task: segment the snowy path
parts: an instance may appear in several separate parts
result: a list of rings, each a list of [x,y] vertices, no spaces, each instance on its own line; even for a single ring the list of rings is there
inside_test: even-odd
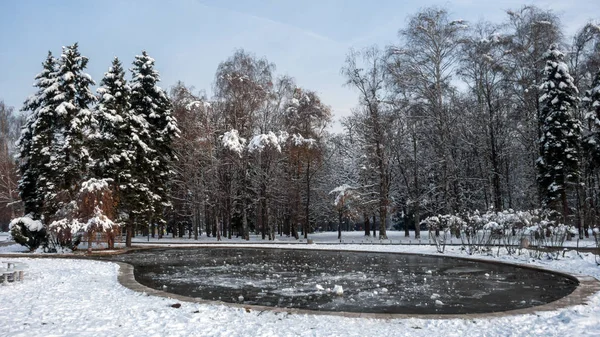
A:
[[[419,319],[381,320],[324,316],[275,314],[270,312],[250,312],[225,306],[206,305],[181,302],[181,308],[170,308],[176,301],[137,293],[123,287],[117,282],[118,266],[112,263],[82,260],[48,259],[24,259],[16,259],[27,263],[30,269],[24,282],[0,287],[0,335],[5,336],[363,336],[589,336],[600,336],[600,293],[593,296],[591,305],[581,305],[556,311],[527,315],[488,319],[464,320],[429,320]],[[532,263],[548,268],[590,275],[600,279],[600,270],[591,254],[583,254],[581,258],[574,252],[557,261],[536,261]],[[433,252],[432,247],[382,246],[360,246],[346,245],[345,249],[389,251]],[[526,256],[516,257],[503,256],[499,259],[516,262],[532,262]],[[458,251],[451,249],[448,255],[460,255]]]

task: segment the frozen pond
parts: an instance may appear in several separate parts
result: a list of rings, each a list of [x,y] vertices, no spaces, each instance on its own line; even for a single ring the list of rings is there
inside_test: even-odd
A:
[[[171,248],[139,251],[110,258],[132,264],[135,268],[135,277],[138,282],[150,287],[182,295],[210,300],[268,306],[298,308],[315,310],[378,313],[431,314],[484,313],[530,307],[554,301],[572,292],[578,286],[574,280],[558,275],[514,266],[470,261],[444,257],[398,254],[303,250],[241,248]]]

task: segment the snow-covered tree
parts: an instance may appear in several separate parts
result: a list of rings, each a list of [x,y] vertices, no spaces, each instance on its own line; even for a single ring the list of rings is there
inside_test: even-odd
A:
[[[584,100],[585,106],[585,117],[589,123],[591,132],[585,139],[585,144],[591,151],[593,159],[596,163],[597,168],[600,164],[600,72],[599,70],[592,83],[592,88],[586,91]]]
[[[51,148],[54,142],[53,129],[56,118],[55,105],[53,98],[57,93],[58,86],[56,74],[57,61],[50,51],[42,65],[44,69],[35,77],[36,81],[33,86],[37,88],[37,92],[26,100],[21,111],[30,113],[17,144],[20,158],[19,172],[21,177],[19,184],[19,192],[24,204],[24,214],[30,214],[33,219],[40,219],[43,214],[44,201],[47,194],[53,194],[56,188],[49,179],[50,173],[47,166],[50,162],[51,154]]]
[[[77,43],[71,46],[63,47],[63,52],[59,60],[56,76],[58,80],[57,85],[58,89],[53,98],[57,119],[53,128],[56,140],[53,152],[56,159],[51,162],[57,175],[55,182],[58,187],[68,192],[71,201],[78,190],[82,181],[86,178],[88,166],[90,162],[89,145],[89,134],[93,120],[90,105],[96,102],[96,98],[90,89],[95,83],[90,76],[84,72],[88,62],[88,58],[80,54]]]
[[[388,210],[390,203],[389,183],[390,179],[389,170],[389,154],[386,150],[386,107],[384,101],[385,80],[387,75],[383,66],[384,60],[381,51],[375,47],[359,52],[351,50],[346,59],[346,65],[341,69],[346,78],[346,84],[357,89],[359,93],[361,108],[364,113],[364,119],[361,123],[364,127],[361,135],[364,154],[369,158],[369,162],[377,172],[377,181],[378,188],[376,192],[378,196],[380,225],[379,234],[379,239],[387,239],[386,231],[387,227]]]
[[[136,56],[133,62],[131,88],[131,107],[134,118],[148,128],[136,134],[139,141],[136,151],[136,162],[137,172],[133,175],[140,179],[140,185],[138,191],[145,193],[141,179],[147,184],[149,198],[140,199],[147,203],[137,209],[139,216],[138,220],[144,221],[150,224],[155,223],[164,224],[163,214],[164,208],[171,205],[168,196],[168,182],[173,173],[171,166],[172,161],[176,159],[172,150],[172,142],[179,134],[177,123],[171,112],[171,104],[165,93],[157,84],[160,80],[159,73],[154,68],[154,61],[144,50],[141,55]]]
[[[565,56],[558,49],[557,45],[553,44],[545,55],[546,65],[544,70],[545,80],[539,88],[543,93],[539,100],[542,106],[542,112],[540,116],[541,134],[539,141],[540,151],[540,156],[537,161],[538,171],[538,181],[540,185],[545,208],[560,210],[562,207],[563,217],[567,216],[568,211],[567,196],[568,183],[576,181],[579,171],[578,165],[579,149],[579,143],[581,130],[579,122],[573,116],[573,110],[576,106],[578,100],[577,95],[578,91],[574,84],[567,65],[563,60]]]
[[[100,86],[97,90],[98,96],[98,103],[94,112],[95,125],[92,136],[94,145],[91,151],[94,158],[93,169],[98,176],[116,178],[127,162],[130,164],[132,160],[131,155],[132,140],[131,129],[133,122],[130,113],[130,105],[129,100],[130,90],[125,79],[125,74],[119,59],[115,58],[101,81]]]
[[[48,215],[47,221],[51,221],[51,228],[56,234],[56,243],[71,248],[75,242],[73,235],[79,228],[75,223],[61,220],[71,217],[70,213],[76,211],[75,203],[82,183],[89,178],[89,166],[91,162],[90,149],[90,133],[94,122],[90,106],[97,101],[89,86],[96,85],[89,74],[84,72],[88,62],[88,58],[80,54],[77,43],[64,47],[58,63],[56,74],[56,91],[52,99],[55,109],[55,119],[52,126],[53,142],[50,149],[51,159],[48,165],[51,174],[48,178],[49,184],[57,189],[51,193],[46,194],[44,207]]]
[[[58,61],[49,53],[43,65],[43,71],[37,76],[34,86],[38,88],[37,92],[24,103],[23,111],[31,112],[22,133],[19,143],[21,180],[19,185],[20,193],[25,205],[25,213],[30,215],[34,220],[41,220],[46,229],[53,223],[63,218],[74,209],[74,202],[81,185],[88,176],[88,166],[90,162],[89,135],[93,121],[92,114],[88,108],[96,99],[88,87],[95,84],[89,75],[84,73],[88,59],[79,53],[77,44],[63,48],[61,56]],[[60,226],[54,226],[57,243],[70,245],[75,230],[70,223],[63,222]]]

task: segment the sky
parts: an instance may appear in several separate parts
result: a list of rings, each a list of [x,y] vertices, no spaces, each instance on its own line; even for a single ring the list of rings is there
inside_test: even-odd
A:
[[[48,51],[60,56],[61,47],[78,41],[81,53],[89,58],[88,72],[98,83],[115,56],[119,57],[127,68],[138,54],[145,49],[156,61],[156,67],[162,77],[161,86],[166,89],[180,81],[210,95],[216,69],[221,62],[232,56],[235,50],[242,48],[258,57],[265,57],[276,66],[276,74],[295,77],[297,85],[318,92],[323,102],[331,107],[336,119],[348,115],[358,102],[357,93],[351,88],[345,86],[340,70],[350,48],[361,49],[375,44],[381,47],[398,43],[398,30],[406,26],[407,18],[425,6],[442,6],[448,10],[451,18],[476,22],[483,19],[493,22],[504,21],[506,9],[517,9],[528,2],[510,0],[487,1],[483,0],[427,1],[405,0],[199,0],[106,0],[102,1],[60,0],[0,0],[0,99],[19,110],[26,97],[34,93],[33,82]],[[590,20],[600,21],[600,0],[533,0],[529,3],[544,9],[551,9],[560,15],[566,33],[571,34]]]

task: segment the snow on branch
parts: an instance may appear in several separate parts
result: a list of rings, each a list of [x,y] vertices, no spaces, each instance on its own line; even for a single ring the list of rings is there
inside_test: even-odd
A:
[[[316,140],[311,138],[304,138],[302,135],[298,134],[293,134],[292,137],[292,141],[293,145],[297,146],[301,146],[306,145],[310,148],[311,148],[317,144]]]
[[[357,189],[347,184],[343,184],[335,188],[331,191],[329,192],[330,196],[332,194],[336,194],[336,197],[334,201],[334,206],[339,206],[343,204],[345,199],[351,195],[352,195],[352,191]]]
[[[240,157],[245,147],[246,139],[239,136],[238,130],[232,128],[232,130],[224,133],[221,140],[224,147],[236,153],[237,153]]]
[[[269,146],[275,149],[280,153],[282,147],[289,137],[288,133],[284,131],[280,131],[278,135],[271,131],[266,134],[260,134],[253,137],[250,141],[248,145],[248,150],[251,152],[256,152],[254,151],[262,152],[265,147]]]

